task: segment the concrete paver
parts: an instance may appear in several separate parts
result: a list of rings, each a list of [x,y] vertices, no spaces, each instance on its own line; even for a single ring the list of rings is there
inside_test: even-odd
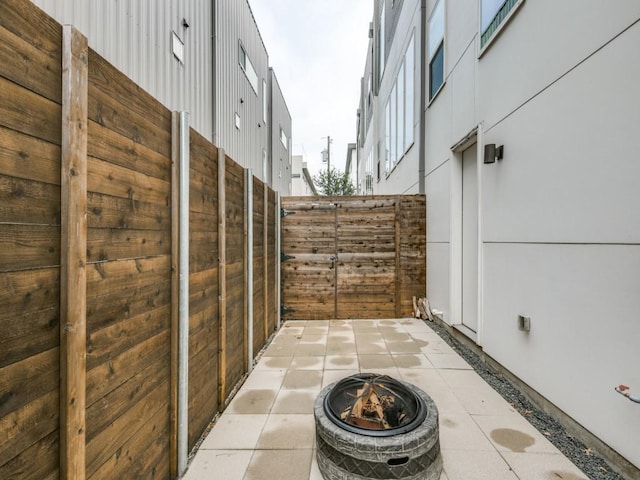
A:
[[[440,438],[444,464],[441,480],[532,480],[566,478],[573,480],[587,480],[586,476],[565,457],[498,394],[424,322],[415,319],[363,320],[291,321],[284,324],[226,410],[217,421],[195,455],[184,478],[188,480],[224,479],[229,480],[322,480],[315,458],[315,432],[312,407],[321,388],[342,378],[360,372],[377,372],[410,382],[426,391],[437,405],[440,416]]]

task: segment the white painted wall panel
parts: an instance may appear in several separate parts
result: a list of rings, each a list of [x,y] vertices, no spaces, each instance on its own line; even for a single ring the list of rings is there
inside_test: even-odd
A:
[[[640,307],[640,246],[598,245],[484,244],[484,347],[485,351],[603,440],[635,464],[640,466],[640,451],[637,447],[637,433],[640,429],[638,406],[620,396],[613,388],[619,384],[640,385],[640,355],[637,343],[640,338],[640,323],[636,320]],[[531,331],[528,335],[516,329],[518,314],[530,315]]]
[[[449,208],[451,191],[450,185],[451,183],[450,174],[450,162],[446,162],[429,174],[426,178],[426,184],[425,189],[427,193],[427,219],[428,223],[427,234],[427,240],[430,242],[450,242],[451,224],[450,212]],[[437,278],[433,281],[439,281]]]
[[[451,106],[452,126],[450,147],[455,142],[464,137],[472,129],[477,125],[476,112],[476,69],[477,65],[475,52],[475,48],[468,48],[466,52],[457,62],[454,69],[449,76],[447,87],[451,89],[450,93],[452,102]]]
[[[519,110],[507,120],[488,132],[485,138],[488,143],[505,144],[505,159],[495,164],[484,166],[484,221],[485,241],[498,241],[608,243],[640,243],[640,217],[635,209],[640,203],[640,162],[634,160],[638,147],[633,147],[640,123],[640,95],[621,95],[620,92],[637,92],[640,78],[640,25],[638,24]]]
[[[440,243],[427,241],[427,298],[429,299],[431,308],[442,312],[444,320],[448,322],[451,317],[450,296],[450,245],[448,242]]]
[[[538,0],[524,2],[500,36],[489,48],[479,61],[480,77],[480,88],[479,107],[488,128],[545,87],[555,81],[568,70],[640,17],[640,3],[636,0],[619,0],[614,3],[597,0]]]

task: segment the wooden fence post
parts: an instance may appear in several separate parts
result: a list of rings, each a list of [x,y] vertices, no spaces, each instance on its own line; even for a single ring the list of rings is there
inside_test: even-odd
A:
[[[402,276],[401,267],[401,225],[400,221],[401,209],[401,196],[395,196],[395,212],[394,216],[395,230],[395,297],[394,301],[395,305],[395,314],[396,318],[400,318],[402,311],[401,305],[402,299],[402,284],[401,280]]]
[[[264,183],[263,198],[263,209],[264,213],[263,218],[263,254],[264,276],[263,301],[264,299],[264,312],[263,317],[264,325],[265,343],[269,338],[269,321],[268,298],[269,287],[268,268],[268,213],[269,209],[268,200],[268,187],[266,183]]]
[[[79,480],[85,479],[86,435],[85,413],[86,405],[86,261],[87,239],[87,135],[88,113],[88,44],[86,38],[72,26],[65,25],[63,29],[62,82],[61,194],[61,214],[60,343],[60,478]]]
[[[226,156],[224,150],[220,148],[218,150],[218,246],[219,256],[218,260],[219,294],[218,302],[219,308],[219,377],[218,400],[220,412],[224,410],[224,406],[226,395],[226,284],[226,199],[225,186]]]
[[[179,250],[179,149],[179,132],[178,128],[179,118],[179,113],[174,111],[172,115],[172,165],[171,188],[171,284],[171,335],[170,339],[171,345],[171,360],[170,375],[171,379],[170,406],[170,471],[172,479],[177,477],[178,465],[178,448],[177,444],[178,428],[178,412],[178,332],[179,308],[178,262]]]

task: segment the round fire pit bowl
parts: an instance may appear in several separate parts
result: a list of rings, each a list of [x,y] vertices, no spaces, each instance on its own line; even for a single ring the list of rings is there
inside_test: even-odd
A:
[[[439,480],[442,469],[442,459],[440,451],[437,406],[425,392],[413,385],[384,375],[366,373],[347,377],[324,388],[316,399],[314,410],[316,427],[317,459],[318,465],[325,480],[401,479],[406,480]]]

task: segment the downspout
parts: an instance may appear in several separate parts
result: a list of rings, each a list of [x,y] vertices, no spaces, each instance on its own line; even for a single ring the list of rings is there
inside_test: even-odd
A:
[[[252,372],[254,355],[253,348],[253,315],[254,311],[253,296],[253,204],[253,174],[250,168],[246,170],[246,179],[245,183],[246,187],[247,221],[247,305],[247,330],[248,372]]]
[[[211,19],[211,27],[212,31],[211,36],[212,58],[211,63],[211,69],[212,107],[211,115],[212,121],[212,131],[211,135],[212,143],[217,146],[218,139],[217,136],[217,118],[216,107],[217,103],[216,99],[217,91],[217,62],[216,64],[217,56],[216,52],[217,38],[217,30],[216,26],[217,14],[217,0],[212,0]]]
[[[276,192],[276,209],[275,213],[276,223],[276,286],[276,330],[280,330],[281,320],[281,247],[281,199],[280,192]]]
[[[186,471],[188,458],[188,392],[189,350],[189,152],[189,116],[188,112],[180,111],[179,116],[179,263],[178,269],[179,275],[178,365],[178,438],[177,442],[178,450],[178,471],[181,476]]]
[[[421,27],[420,72],[420,119],[419,126],[420,130],[419,135],[419,194],[426,194],[425,182],[426,164],[426,148],[425,141],[426,135],[425,128],[426,110],[427,104],[426,97],[427,93],[426,84],[427,61],[425,52],[427,51],[427,0],[421,0]]]

